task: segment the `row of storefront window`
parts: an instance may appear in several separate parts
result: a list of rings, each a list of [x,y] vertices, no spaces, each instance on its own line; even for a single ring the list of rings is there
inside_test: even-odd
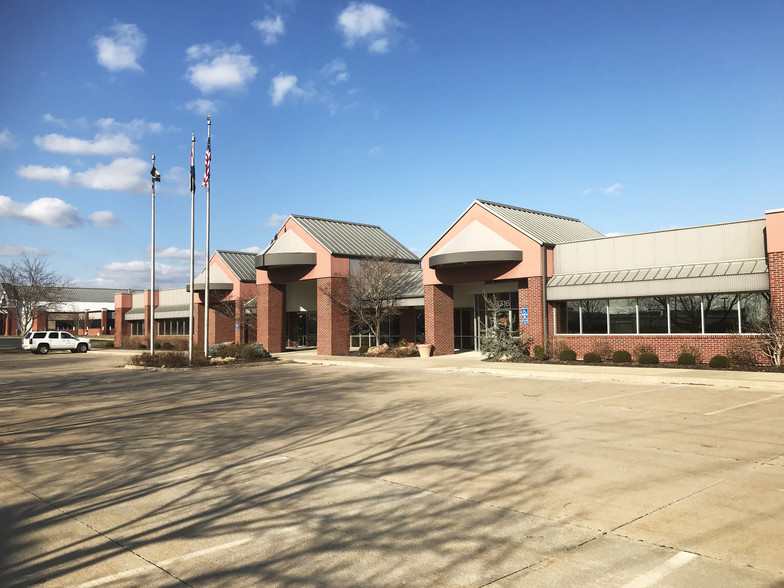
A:
[[[659,296],[640,298],[579,300],[555,303],[555,329],[557,334],[706,334],[749,333],[759,332],[760,328],[769,316],[770,296],[768,292],[750,292],[676,296]]]

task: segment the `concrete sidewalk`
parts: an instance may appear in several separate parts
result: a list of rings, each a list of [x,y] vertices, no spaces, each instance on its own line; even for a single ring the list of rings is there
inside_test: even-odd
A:
[[[277,358],[291,362],[358,368],[378,368],[443,371],[493,375],[510,378],[526,378],[563,380],[620,382],[638,384],[673,384],[774,390],[784,392],[784,373],[656,367],[617,366],[612,364],[570,365],[528,362],[524,363],[485,362],[481,353],[476,351],[424,358],[375,358],[360,356],[319,356],[313,349],[272,354]]]

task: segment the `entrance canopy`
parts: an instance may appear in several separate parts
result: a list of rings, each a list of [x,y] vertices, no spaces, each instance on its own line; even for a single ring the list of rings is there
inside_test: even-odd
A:
[[[480,264],[499,262],[518,262],[522,260],[523,256],[521,249],[517,247],[480,222],[475,220],[465,228],[433,255],[429,258],[429,268],[438,268],[453,265]]]
[[[275,268],[315,265],[317,261],[316,252],[300,237],[293,231],[288,231],[281,236],[268,246],[266,250],[256,256],[255,261],[256,268],[265,270]]]

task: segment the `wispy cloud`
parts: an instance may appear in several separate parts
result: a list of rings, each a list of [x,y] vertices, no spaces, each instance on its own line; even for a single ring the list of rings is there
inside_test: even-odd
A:
[[[218,110],[218,102],[216,101],[202,98],[189,101],[185,104],[185,108],[190,111],[200,115],[204,115],[207,113],[215,114]]]
[[[96,211],[88,216],[88,221],[91,226],[98,228],[103,228],[115,226],[118,222],[117,218],[111,211]]]
[[[43,136],[36,136],[33,140],[36,146],[45,151],[78,155],[130,155],[138,149],[127,136],[122,134],[112,135],[102,135],[90,140],[68,137],[58,134],[50,134]]]
[[[260,20],[253,21],[252,26],[262,34],[265,45],[272,45],[277,43],[279,37],[285,33],[285,25],[283,20],[280,15],[273,17],[269,16]]]
[[[619,193],[624,187],[624,185],[617,182],[609,186],[604,189],[604,193],[608,195],[615,195]]]
[[[16,139],[12,133],[7,128],[0,132],[0,150],[10,150],[15,149],[18,145]]]
[[[254,246],[250,247],[244,248],[240,250],[241,252],[258,254],[259,253],[264,250],[262,249],[264,248],[262,248]]]
[[[359,43],[365,44],[371,53],[388,53],[390,43],[399,34],[399,30],[404,26],[388,9],[368,2],[351,2],[338,16],[337,25],[344,38],[345,43],[347,47],[353,47]]]
[[[288,218],[288,216],[275,213],[272,213],[267,219],[264,224],[265,228],[266,227],[278,228],[283,225]]]
[[[28,204],[13,201],[10,197],[0,195],[0,218],[14,218],[23,220],[29,223],[61,228],[71,228],[77,226],[80,222],[77,209],[71,205],[58,198],[40,198]]]
[[[320,72],[324,78],[326,78],[330,85],[334,85],[343,82],[347,82],[349,79],[349,74],[347,70],[347,66],[344,60],[340,58],[336,58],[323,66]]]
[[[382,154],[382,150],[380,146],[375,146],[368,150],[368,154],[372,156],[376,156]]]
[[[26,254],[32,256],[43,256],[51,254],[51,251],[42,249],[17,245],[0,245],[0,257],[18,257]]]
[[[115,288],[119,285],[126,288],[139,289],[149,288],[150,280],[150,261],[145,261],[136,260],[128,262],[113,262],[101,267],[96,278],[88,279],[76,278],[73,283],[82,287],[110,287]],[[183,287],[189,280],[189,267],[159,263],[155,262],[156,286],[163,288]]]
[[[150,163],[137,158],[119,158],[108,164],[100,164],[82,172],[73,173],[67,166],[49,167],[37,165],[23,166],[16,171],[18,176],[28,179],[42,181],[54,181],[64,186],[74,186],[92,189],[125,192],[145,193],[149,188],[149,179],[148,174]]]
[[[269,93],[272,100],[272,105],[279,106],[287,95],[296,98],[304,95],[305,91],[297,86],[298,76],[281,73],[274,77],[271,83]]]
[[[93,45],[96,50],[96,56],[99,64],[111,71],[129,70],[138,71],[144,71],[137,61],[146,47],[146,37],[135,24],[118,24],[112,27],[110,36],[98,35],[93,40]]]
[[[204,93],[209,93],[220,90],[240,90],[257,75],[258,69],[253,63],[251,55],[241,54],[241,48],[238,44],[227,48],[217,44],[193,45],[186,50],[186,55],[189,61],[196,62],[187,68],[187,77],[192,85]]]

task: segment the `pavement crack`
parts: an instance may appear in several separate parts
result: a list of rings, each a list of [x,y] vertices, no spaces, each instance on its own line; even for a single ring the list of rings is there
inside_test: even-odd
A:
[[[75,522],[91,530],[94,534],[103,538],[109,541],[125,551],[153,566],[171,577],[185,586],[192,588],[194,587],[184,580],[176,576],[172,573],[124,544],[76,517],[68,511],[62,508],[55,503],[0,473],[0,477],[40,501],[46,504],[53,509],[59,512]]]

